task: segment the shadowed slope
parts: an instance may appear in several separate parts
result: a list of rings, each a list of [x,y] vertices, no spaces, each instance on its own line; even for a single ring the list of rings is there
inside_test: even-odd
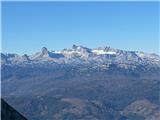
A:
[[[1,100],[1,120],[28,120],[24,117],[18,112],[8,104],[2,99]]]

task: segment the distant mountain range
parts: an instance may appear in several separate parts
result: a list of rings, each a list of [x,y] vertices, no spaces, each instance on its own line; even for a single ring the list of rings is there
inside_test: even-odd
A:
[[[108,47],[101,47],[93,49],[88,48],[86,47],[73,45],[71,49],[64,49],[60,51],[47,51],[49,50],[45,47],[42,48],[41,51],[29,56],[25,54],[26,55],[21,56],[17,54],[1,54],[2,65],[3,64],[22,64],[20,63],[27,64],[34,64],[43,62],[47,62],[61,64],[70,64],[74,63],[78,64],[87,64],[93,62],[101,64],[125,64],[126,66],[121,65],[123,66],[120,67],[125,67],[129,65],[133,65],[132,67],[140,64],[144,66],[147,65],[158,67],[160,66],[160,56],[159,56],[155,54],[148,54],[143,52],[133,51],[126,51],[112,48]]]
[[[135,51],[128,51],[116,49],[109,47],[100,47],[92,49],[82,46],[73,45],[73,47],[69,49],[64,49],[60,51],[50,51],[44,46],[41,51],[31,55],[5,54],[1,52],[2,90],[2,97],[30,120],[102,120],[159,120],[160,116],[159,108],[160,108],[159,94],[160,88],[160,56],[158,55]]]
[[[74,66],[78,65],[83,66],[88,66],[90,69],[95,70],[108,70],[114,67],[115,68],[122,69],[126,70],[127,69],[131,71],[136,71],[147,72],[148,70],[152,71],[154,70],[156,71],[160,69],[160,56],[159,56],[155,54],[149,54],[141,52],[133,51],[126,51],[112,48],[108,47],[101,47],[93,49],[90,49],[86,47],[73,45],[74,46],[70,49],[64,49],[60,51],[48,51],[48,49],[44,47],[43,47],[41,51],[29,56],[25,54],[25,55],[21,56],[16,54],[1,54],[1,60],[2,66],[5,65],[11,66],[14,65],[21,66],[30,65],[35,66],[33,65],[43,66],[47,65],[47,68],[48,67],[60,64],[66,66]]]

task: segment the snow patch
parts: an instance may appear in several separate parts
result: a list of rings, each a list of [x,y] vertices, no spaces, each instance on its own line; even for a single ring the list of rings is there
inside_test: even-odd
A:
[[[110,51],[98,50],[92,50],[92,52],[98,55],[105,54],[112,54],[110,55],[116,54],[116,52]]]

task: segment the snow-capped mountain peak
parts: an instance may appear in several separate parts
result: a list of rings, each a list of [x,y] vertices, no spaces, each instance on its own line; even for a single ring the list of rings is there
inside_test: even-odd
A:
[[[68,49],[64,49],[60,51],[50,51],[45,47],[42,48],[41,51],[29,56],[25,54],[26,55],[21,56],[16,54],[1,54],[1,63],[4,64],[11,64],[9,65],[16,64],[31,64],[40,63],[40,64],[44,62],[50,64],[54,63],[63,64],[97,64],[103,66],[109,66],[109,64],[115,64],[120,67],[126,67],[131,66],[135,68],[137,65],[144,66],[156,67],[160,67],[160,56],[159,56],[155,54],[150,54],[141,52],[133,51],[127,51],[116,49],[109,47],[101,47],[93,49],[92,49],[82,46],[73,45],[72,48]]]

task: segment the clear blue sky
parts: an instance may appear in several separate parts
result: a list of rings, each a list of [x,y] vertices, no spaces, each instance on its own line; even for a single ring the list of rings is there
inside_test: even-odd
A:
[[[60,50],[64,48],[70,48],[73,44],[82,45],[92,48],[100,46],[110,46],[116,48],[127,50],[135,50],[147,52],[152,53],[158,53],[159,42],[158,19],[159,13],[158,9],[159,5],[158,2],[3,2],[2,5],[2,52],[8,53],[17,53],[22,54],[26,53],[30,54],[38,51],[44,46],[51,50]]]

